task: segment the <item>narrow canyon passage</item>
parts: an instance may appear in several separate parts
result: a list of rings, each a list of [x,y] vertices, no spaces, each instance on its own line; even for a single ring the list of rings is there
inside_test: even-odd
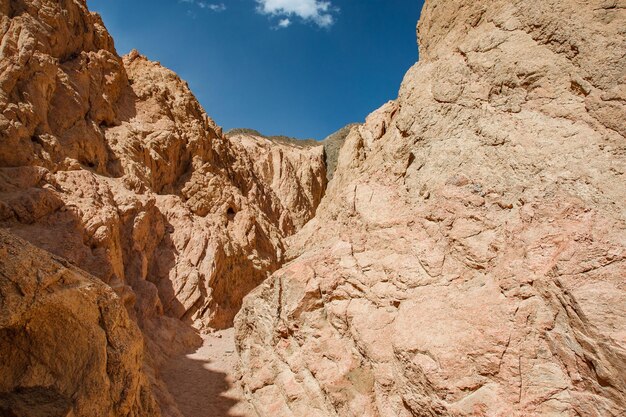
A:
[[[193,84],[135,50],[121,57],[101,17],[87,8],[98,0],[0,0],[0,417],[481,417],[626,417],[626,186],[626,79],[626,0],[425,0],[417,30],[420,62],[404,61],[400,89],[361,123],[347,126],[321,141],[272,136],[245,127],[225,131],[207,114],[190,89]],[[275,103],[257,87],[258,74],[277,74],[257,63],[250,69],[217,53],[193,55],[213,67],[235,65],[231,86],[249,72],[255,88],[221,98],[203,81],[216,115],[231,107],[245,120],[256,107],[267,106],[281,129],[301,129],[287,110],[303,115],[315,129],[356,104],[372,106],[384,66],[403,53],[397,41],[370,41],[345,27],[315,36],[320,47],[306,48],[297,32],[271,32],[249,45],[256,46],[287,33],[278,53],[293,62],[297,78],[270,77],[296,99]],[[341,103],[325,98],[319,114],[301,109],[319,83],[305,79],[307,74],[331,74],[334,67],[365,95],[357,100],[340,90]],[[361,30],[379,36],[398,26],[399,3],[421,3],[402,0],[369,5],[376,11]],[[341,22],[355,22],[345,0],[306,0],[322,8],[341,3]],[[192,42],[165,33],[156,40],[182,41],[181,49],[216,44],[200,41],[194,28]],[[334,43],[350,54],[318,56]],[[143,17],[150,27],[160,28],[153,19],[160,4]],[[360,51],[368,56],[366,65],[352,65],[351,60]],[[396,10],[384,26],[382,4]],[[409,22],[410,53],[415,54],[413,22]],[[183,74],[204,73],[176,61]],[[257,29],[256,25],[232,24],[233,31]],[[204,23],[219,40],[230,35]],[[217,333],[197,334],[197,328],[223,328]],[[187,0],[178,7],[199,7],[201,0]],[[120,14],[138,21],[126,6],[119,6]],[[307,66],[298,61],[306,56],[322,66]],[[133,22],[127,40],[139,33]],[[281,0],[281,6],[305,0]]]
[[[183,353],[174,357],[167,363],[162,372],[162,376],[180,411],[187,417],[251,417],[256,415],[249,404],[244,400],[242,391],[234,375],[238,358],[234,343],[234,329],[232,328],[201,336],[204,343],[193,353]]]

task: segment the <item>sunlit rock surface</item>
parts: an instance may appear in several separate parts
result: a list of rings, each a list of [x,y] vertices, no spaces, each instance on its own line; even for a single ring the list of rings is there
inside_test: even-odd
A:
[[[327,184],[322,146],[302,148],[267,142],[257,147],[226,138],[206,114],[179,76],[133,51],[122,59],[98,16],[88,11],[84,0],[13,0],[0,2],[0,227],[88,272],[110,286],[144,334],[146,347],[145,368],[164,413],[177,416],[176,404],[160,381],[158,369],[169,354],[201,342],[192,328],[229,328],[244,296],[283,263],[286,248],[284,240],[313,216]],[[26,270],[31,279],[37,275],[35,270]]]
[[[626,91],[626,6],[623,1],[445,1],[427,0],[418,29],[421,60],[407,73],[397,98],[369,116],[364,126],[351,129],[339,157],[338,167],[314,219],[289,242],[289,257],[294,259],[246,298],[235,322],[246,394],[261,416],[622,416],[626,407],[626,228],[624,206]]]

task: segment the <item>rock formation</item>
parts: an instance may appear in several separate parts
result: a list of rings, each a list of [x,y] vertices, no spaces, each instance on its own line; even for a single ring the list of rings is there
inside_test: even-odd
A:
[[[252,173],[260,182],[269,186],[271,190],[278,198],[282,207],[281,211],[291,226],[283,227],[284,232],[289,235],[298,230],[309,220],[314,217],[315,211],[323,196],[326,188],[326,179],[318,177],[321,172],[326,172],[326,165],[324,157],[324,147],[317,142],[313,142],[279,137],[267,137],[257,133],[236,133],[227,135],[234,151],[239,157],[245,160],[247,171]],[[283,224],[285,220],[281,219],[278,224]]]
[[[285,248],[284,239],[299,229],[314,213],[327,185],[322,146],[298,149],[288,144],[229,140],[200,107],[184,81],[172,72],[134,51],[121,59],[99,16],[88,11],[84,0],[13,0],[0,3],[0,227],[94,276],[112,288],[144,334],[146,347],[144,371],[132,377],[149,379],[165,415],[179,416],[174,403],[159,380],[158,370],[165,357],[180,347],[199,343],[190,326],[197,328],[222,328],[230,325],[243,297],[283,263]],[[33,388],[52,389],[50,377],[36,372],[24,381],[2,378],[0,395],[12,395]],[[74,391],[72,397],[89,403],[92,392]],[[80,338],[67,351],[89,352]],[[64,386],[51,393],[65,398],[71,387]],[[129,332],[127,336],[142,346],[141,334]],[[41,280],[58,279],[41,269]],[[28,326],[16,318],[11,326]],[[93,346],[101,355],[106,344]],[[2,286],[14,279],[2,275]],[[35,270],[24,276],[35,280]],[[85,300],[84,311],[94,307]],[[53,354],[41,347],[41,355]]]
[[[198,343],[197,329],[226,328],[235,320],[245,394],[260,416],[622,416],[626,406],[626,229],[624,173],[626,169],[626,56],[626,4],[621,0],[427,1],[418,28],[420,60],[406,75],[397,99],[382,106],[361,125],[350,125],[319,145],[239,129],[225,136],[177,75],[135,52],[120,58],[100,18],[87,10],[85,0],[0,0],[0,413],[10,416],[183,416],[159,374],[167,357]]]
[[[141,370],[143,350],[142,338],[137,326],[129,317],[123,305],[113,291],[106,284],[71,265],[66,261],[34,247],[0,229],[0,388],[0,415],[9,417],[32,416],[160,416],[145,377]]]
[[[321,143],[324,149],[327,180],[331,180],[335,171],[340,150],[346,138],[352,127],[359,125],[358,123],[352,123],[343,127],[337,131],[331,134],[319,142],[312,139],[297,139],[285,136],[270,136],[264,135],[257,130],[246,128],[240,128],[232,129],[226,133],[226,137],[250,137],[254,138],[265,139],[275,143],[291,145],[298,148],[309,147],[317,147]]]
[[[326,171],[328,182],[332,179],[337,166],[340,151],[346,139],[352,128],[359,124],[354,123],[347,125],[325,138],[322,142],[324,147],[326,164]]]
[[[626,409],[626,218],[624,210],[626,90],[626,6],[623,1],[453,1],[427,0],[418,28],[420,60],[406,75],[397,98],[369,116],[364,126],[352,128],[339,155],[338,167],[314,219],[289,241],[290,262],[246,298],[235,322],[246,394],[261,416],[623,416]]]

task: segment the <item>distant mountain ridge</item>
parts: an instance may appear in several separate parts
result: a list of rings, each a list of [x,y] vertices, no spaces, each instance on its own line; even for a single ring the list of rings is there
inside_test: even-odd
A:
[[[302,147],[307,147],[324,146],[327,178],[329,182],[333,177],[334,172],[337,166],[337,161],[341,148],[352,128],[357,126],[361,126],[361,123],[351,123],[328,135],[325,139],[319,141],[312,139],[300,139],[283,135],[275,135],[269,136],[263,134],[257,130],[249,128],[235,128],[226,132],[225,136],[230,138],[239,135],[246,135],[260,137],[279,143]]]
[[[235,128],[228,130],[225,134],[226,137],[232,137],[238,135],[247,135],[261,137],[279,143],[293,145],[293,146],[310,147],[319,146],[320,142],[312,138],[302,139],[287,136],[283,135],[266,135],[262,133],[257,130],[249,128]]]

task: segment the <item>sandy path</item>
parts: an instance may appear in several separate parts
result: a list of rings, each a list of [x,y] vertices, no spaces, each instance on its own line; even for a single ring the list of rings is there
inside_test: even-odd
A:
[[[170,360],[162,371],[163,378],[176,401],[181,412],[187,417],[252,417],[256,416],[249,405],[244,401],[241,389],[236,382],[233,375],[238,358],[234,345],[234,329],[228,329],[211,334],[203,336],[203,344],[195,353],[179,355]]]

